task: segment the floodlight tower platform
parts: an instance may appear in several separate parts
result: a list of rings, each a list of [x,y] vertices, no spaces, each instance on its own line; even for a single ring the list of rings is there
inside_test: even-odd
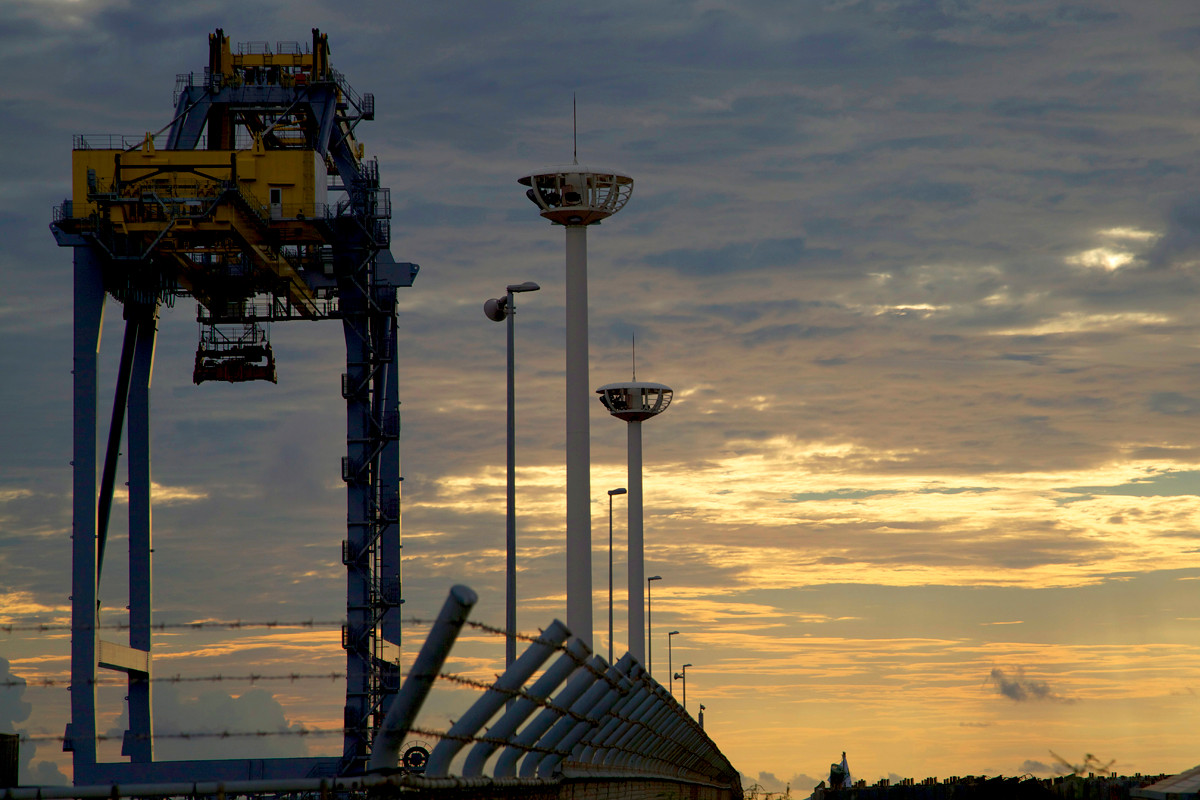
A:
[[[203,73],[176,76],[176,109],[164,135],[74,137],[71,198],[56,209],[51,228],[59,245],[74,248],[74,378],[72,648],[71,717],[63,747],[73,752],[75,784],[278,778],[360,773],[369,758],[372,740],[399,685],[398,659],[389,657],[385,643],[400,644],[400,493],[396,289],[411,286],[418,267],[395,261],[390,252],[390,194],[355,135],[358,124],[374,118],[374,96],[356,93],[330,64],[328,38],[314,27],[311,44],[250,42],[233,51],[222,29],[209,36],[209,62]],[[266,328],[274,321],[340,319],[346,343],[346,370],[340,381],[347,412],[347,453],[340,470],[347,487],[347,535],[340,548],[347,575],[347,612],[341,640],[348,656],[343,755],[330,758],[155,762],[151,708],[151,528],[149,390],[159,311],[184,296],[196,299],[201,330],[193,381],[278,380]],[[99,591],[116,467],[127,409],[130,557],[129,645],[101,640]],[[126,328],[103,470],[97,493],[97,356],[106,294],[123,305]],[[130,762],[98,763],[95,680],[98,666],[128,674],[130,721],[122,752]]]
[[[566,276],[566,570],[567,626],[590,647],[593,643],[590,462],[587,267],[587,226],[599,223],[624,207],[632,195],[633,178],[615,171],[576,164],[548,167],[519,178],[517,183],[529,187],[525,194],[539,209],[540,215],[566,230],[565,272]]]
[[[647,652],[645,630],[644,536],[641,423],[665,411],[673,398],[673,391],[663,384],[634,381],[605,384],[596,390],[600,400],[611,415],[627,423],[627,488],[628,540],[627,557],[628,589],[628,632],[629,652],[642,663],[646,663]]]

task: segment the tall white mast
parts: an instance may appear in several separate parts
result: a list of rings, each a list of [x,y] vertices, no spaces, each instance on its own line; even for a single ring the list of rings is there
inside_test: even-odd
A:
[[[528,187],[527,197],[539,207],[542,216],[565,228],[566,238],[566,559],[567,625],[573,633],[591,647],[593,642],[590,462],[587,269],[587,227],[614,214],[625,205],[632,193],[633,179],[614,171],[592,168],[574,163],[568,166],[546,168],[520,178],[519,183]]]

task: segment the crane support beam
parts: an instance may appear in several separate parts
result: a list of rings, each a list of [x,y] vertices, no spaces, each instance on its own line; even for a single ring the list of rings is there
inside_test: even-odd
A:
[[[149,652],[102,640],[98,640],[98,665],[111,670],[148,676],[150,672],[150,656]]]
[[[71,719],[64,736],[64,749],[73,752],[76,781],[83,781],[96,762],[96,704],[95,675],[97,652],[97,510],[96,495],[98,354],[105,296],[100,257],[93,249],[83,247],[74,249],[74,262],[73,451],[72,591]]]
[[[129,645],[132,650],[146,653],[149,668],[152,643],[152,534],[150,432],[150,392],[157,335],[158,307],[140,307],[138,333],[135,347],[128,406],[127,458],[129,490],[128,516],[129,556]],[[147,668],[145,675],[128,673],[128,703],[129,727],[122,751],[135,763],[153,762],[152,684],[149,680],[151,670]]]
[[[246,769],[283,778],[362,774],[380,725],[399,688],[401,578],[398,330],[396,290],[411,285],[419,268],[390,255],[390,193],[354,135],[360,122],[374,118],[374,96],[356,93],[330,64],[328,38],[315,28],[307,53],[296,43],[242,45],[236,53],[221,29],[210,35],[206,71],[177,76],[175,115],[165,136],[76,136],[72,156],[72,196],[56,209],[51,229],[59,246],[74,248],[75,277],[71,713],[63,748],[73,751],[76,784],[239,778]],[[150,461],[150,391],[159,309],[185,296],[197,301],[200,330],[193,381],[278,380],[267,327],[271,321],[340,319],[348,358],[341,388],[347,407],[347,453],[341,470],[347,485],[347,534],[340,550],[347,570],[345,739],[341,758],[155,762],[152,744],[152,531]],[[126,455],[129,481],[129,645],[98,640],[101,570],[123,428],[127,429]],[[109,295],[123,305],[127,324],[101,484],[97,492],[98,353],[104,301]],[[128,674],[128,727],[122,751],[129,763],[98,763],[96,673],[99,666]]]

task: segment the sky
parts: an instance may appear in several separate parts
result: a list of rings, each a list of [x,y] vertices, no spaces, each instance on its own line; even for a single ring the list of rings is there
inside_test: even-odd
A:
[[[154,4],[132,0],[5,0],[0,3],[0,143],[8,154],[0,204],[0,625],[54,624],[69,620],[71,255],[50,237],[51,208],[69,195],[71,135],[156,131],[170,123],[175,75],[204,70],[208,34],[220,26],[236,42],[310,41],[313,26],[329,34],[333,66],[376,101],[376,119],[357,129],[392,195],[392,255],[422,266],[413,288],[400,291],[405,634],[406,665],[450,586],[463,582],[481,595],[473,619],[504,622],[505,330],[482,315],[484,301],[527,279],[543,287],[517,301],[519,630],[531,634],[564,614],[564,233],[539,217],[516,178],[572,157],[572,95],[578,99],[578,160],[633,175],[634,197],[618,215],[589,230],[591,384],[629,379],[635,334],[637,378],[673,387],[671,409],[644,425],[646,574],[663,576],[653,587],[653,672],[665,683],[668,630],[674,669],[687,662],[688,704],[749,785],[806,792],[845,751],[855,778],[1050,774],[1091,754],[1120,773],[1176,773],[1200,763],[1200,351],[1200,199],[1196,133],[1200,131],[1200,7],[1189,1],[864,0],[561,3],[221,2]],[[162,316],[153,387],[155,620],[339,620],[344,612],[342,335],[336,322],[273,325],[279,384],[191,384],[196,309],[184,299]],[[313,680],[162,684],[155,688],[159,730],[339,727],[342,684]],[[27,734],[23,780],[65,780],[71,769],[57,741],[68,718],[66,632],[0,632],[0,728]],[[336,627],[168,630],[154,640],[158,675],[325,674],[345,668]],[[596,646],[607,651],[607,489],[625,485],[625,428],[595,403],[591,421]],[[503,669],[503,638],[468,630],[447,669],[484,680]],[[338,737],[276,737],[253,744],[266,755],[335,754]],[[120,307],[109,301],[102,345],[102,387],[111,387],[121,334]],[[126,599],[119,557],[102,585],[106,621],[119,622]],[[471,693],[442,686],[426,724],[445,727]],[[101,687],[102,730],[120,731],[123,690]],[[623,505],[616,501],[616,586],[624,586]],[[624,650],[624,605],[619,591],[615,641]]]

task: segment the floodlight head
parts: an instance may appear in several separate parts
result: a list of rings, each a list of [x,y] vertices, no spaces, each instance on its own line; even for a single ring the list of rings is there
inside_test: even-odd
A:
[[[627,490],[624,488],[618,488],[607,491],[609,496],[622,495],[626,494]]]
[[[540,285],[532,281],[527,281],[520,284],[507,285],[506,290],[515,293],[536,291],[540,290]]]
[[[667,636],[671,636],[676,635],[680,633],[680,631],[676,630],[674,631],[670,631]]]
[[[519,184],[530,187],[525,194],[540,210],[541,215],[554,223],[569,226],[584,226],[596,223],[616,213],[627,203],[632,193],[633,178],[614,171],[574,164],[547,167],[518,179]]]
[[[652,576],[647,578],[647,582],[658,580],[662,580],[662,577],[658,575],[654,576]]]
[[[487,300],[484,307],[485,315],[490,319],[497,322],[505,320],[508,316],[507,297],[502,298],[495,298]]]
[[[656,383],[631,381],[631,382],[607,384],[596,390],[600,400],[613,416],[628,422],[645,420],[659,414],[669,406],[673,392],[669,387]]]

